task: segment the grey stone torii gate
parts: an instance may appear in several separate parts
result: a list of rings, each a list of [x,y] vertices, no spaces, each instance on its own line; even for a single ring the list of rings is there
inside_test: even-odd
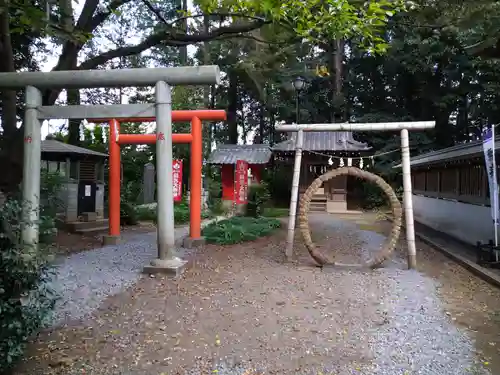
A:
[[[0,89],[26,89],[25,101],[26,105],[24,120],[24,156],[22,189],[23,199],[30,205],[29,220],[34,224],[23,229],[22,237],[25,244],[37,246],[39,230],[37,223],[39,215],[41,140],[41,120],[50,119],[70,119],[127,118],[142,116],[156,117],[156,132],[163,135],[157,142],[157,171],[162,171],[157,175],[158,203],[157,209],[158,221],[157,236],[158,258],[152,261],[150,266],[145,267],[146,272],[165,272],[177,274],[181,272],[186,262],[176,256],[175,248],[173,190],[171,181],[172,175],[172,123],[171,86],[180,85],[207,85],[218,84],[220,80],[220,72],[218,66],[201,66],[197,67],[149,68],[110,70],[90,70],[39,72],[0,73]],[[145,87],[155,85],[155,104],[52,106],[42,106],[41,89],[47,89],[115,88],[124,87]]]
[[[276,125],[275,130],[283,132],[297,132],[297,136],[295,146],[295,157],[294,170],[290,203],[287,243],[285,253],[288,260],[292,257],[297,206],[303,142],[303,131],[400,131],[401,137],[401,146],[403,178],[403,202],[404,206],[406,234],[408,246],[408,269],[415,269],[417,264],[414,226],[410,161],[409,136],[408,130],[420,130],[431,129],[435,127],[435,121],[418,121],[416,122],[363,123],[342,123],[320,124],[286,124]]]

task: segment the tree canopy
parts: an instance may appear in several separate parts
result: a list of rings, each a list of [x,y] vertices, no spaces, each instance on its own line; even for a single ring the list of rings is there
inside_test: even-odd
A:
[[[41,2],[36,1],[0,0],[0,71],[97,69],[214,64],[221,66],[223,80],[219,86],[175,88],[176,108],[216,108],[228,111],[228,121],[204,126],[205,154],[209,152],[210,144],[243,142],[253,137],[255,141],[269,143],[278,142],[283,135],[273,131],[276,121],[294,121],[296,117],[296,93],[290,83],[299,75],[307,80],[299,99],[300,122],[427,120],[435,120],[437,125],[434,130],[412,135],[412,152],[417,153],[475,139],[486,124],[497,123],[499,99],[497,51],[498,5],[493,1],[483,0],[476,2],[427,1],[289,0],[197,0],[189,9],[186,0],[153,1],[109,0],[88,0],[78,3],[68,0]],[[1,94],[2,135],[0,139],[0,159],[10,172],[0,175],[0,190],[9,191],[17,187],[21,177],[23,93],[3,90]],[[44,92],[44,104],[63,103],[73,104],[100,103],[140,102],[153,100],[147,90],[121,89],[93,89],[89,90],[68,90],[64,96],[59,89]],[[91,137],[80,121],[70,121],[62,129],[68,142],[93,147],[89,140],[102,139],[101,135]],[[357,137],[370,143],[376,151],[389,149],[398,144],[398,135],[381,133],[361,134]],[[188,159],[189,151],[176,146],[176,152]],[[384,162],[390,165],[398,156],[390,154]],[[149,159],[153,154],[151,149],[139,149],[133,152],[149,152]],[[178,123],[179,130],[188,125]],[[100,130],[106,136],[106,128]]]

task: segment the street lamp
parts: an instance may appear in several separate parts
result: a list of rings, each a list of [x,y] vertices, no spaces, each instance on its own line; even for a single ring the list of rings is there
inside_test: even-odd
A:
[[[293,82],[293,86],[296,92],[296,123],[299,124],[300,118],[300,114],[299,101],[300,93],[303,89],[305,85],[305,80],[302,76],[297,76]]]
[[[304,88],[305,84],[305,80],[303,77],[299,76],[298,77],[297,76],[293,82],[293,86],[296,91],[299,92]]]

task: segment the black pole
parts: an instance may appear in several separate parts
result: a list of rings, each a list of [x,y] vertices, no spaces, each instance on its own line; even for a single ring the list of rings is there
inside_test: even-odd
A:
[[[296,124],[299,124],[300,119],[300,115],[299,100],[300,92],[301,91],[297,90],[296,99]]]

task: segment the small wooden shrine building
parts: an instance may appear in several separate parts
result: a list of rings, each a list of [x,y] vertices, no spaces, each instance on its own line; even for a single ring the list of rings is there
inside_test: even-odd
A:
[[[104,196],[105,192],[104,171],[104,166],[108,156],[107,154],[61,142],[52,138],[48,138],[41,143],[41,168],[51,173],[58,173],[62,179],[62,188],[59,195],[62,205],[58,209],[59,224],[64,228],[72,232],[90,232],[96,230],[103,230],[107,228],[107,221],[104,217]],[[89,218],[84,221],[80,221],[84,216]]]
[[[207,163],[221,166],[222,196],[222,200],[226,202],[232,202],[234,199],[234,179],[235,167],[237,160],[241,160],[245,161],[249,164],[249,168],[251,175],[251,183],[258,183],[261,181],[262,169],[271,160],[272,152],[269,146],[264,144],[240,145],[226,145],[222,144],[217,146],[217,149],[212,152]]]
[[[340,167],[341,161],[347,166],[350,159],[367,156],[371,148],[368,144],[354,140],[352,132],[304,132],[303,153],[299,189],[301,195],[315,179],[330,169]],[[339,212],[344,212],[348,210],[348,176],[342,176],[325,183],[313,198],[310,208],[316,211]],[[275,162],[283,164],[290,169],[292,174],[295,154],[296,133],[291,133],[288,139],[275,145],[272,150]],[[352,160],[352,166],[359,166],[359,159]]]
[[[272,160],[275,166],[286,170],[292,180],[295,152],[296,133],[291,133],[288,139],[277,144],[271,148],[267,145],[262,144],[248,145],[218,145],[217,149],[213,151],[209,159],[209,163],[223,165],[221,170],[223,190],[222,199],[226,201],[232,201],[234,197],[234,168],[237,160],[246,160],[250,166],[253,182],[260,182],[261,170]],[[367,157],[371,147],[365,143],[357,141],[353,138],[352,132],[304,132],[303,152],[299,191],[301,195],[316,178],[331,168],[336,168],[340,166],[340,157],[347,166],[350,158]],[[318,191],[311,204],[311,209],[316,211],[343,212],[347,211],[348,179],[344,176],[328,182]],[[355,159],[351,165],[359,166],[359,159]]]

